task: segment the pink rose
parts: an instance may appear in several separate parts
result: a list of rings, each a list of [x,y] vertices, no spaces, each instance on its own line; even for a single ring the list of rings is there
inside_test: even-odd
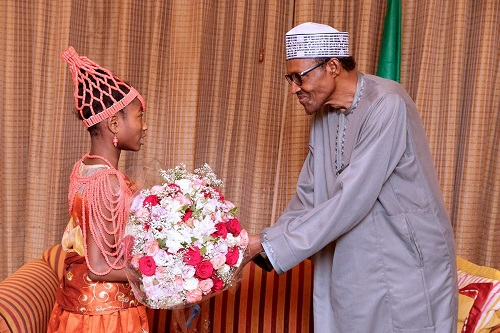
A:
[[[211,261],[203,261],[197,265],[196,268],[196,275],[198,278],[205,279],[209,278],[213,275],[214,271],[213,266],[210,262]]]
[[[160,275],[164,275],[168,272],[166,267],[162,266],[157,266],[156,268],[156,272],[157,276]]]
[[[216,275],[212,277],[213,284],[212,291],[215,292],[220,291],[223,287],[223,280],[218,276]]]
[[[229,249],[228,247],[228,252],[226,255],[226,263],[231,266],[235,265],[238,261],[239,257],[239,251],[237,247],[230,247]]]
[[[227,231],[226,224],[222,222],[220,222],[215,225],[216,230],[213,234],[212,232],[212,236],[216,238],[219,237],[226,239],[227,235]]]
[[[234,203],[230,202],[232,201],[224,200],[224,204],[226,205],[227,210],[232,210],[234,207],[235,209],[235,207]]]
[[[159,250],[159,246],[157,240],[151,240],[151,241],[145,244],[145,248],[146,252],[149,256],[153,256],[157,254]]]
[[[216,270],[220,268],[225,264],[226,260],[226,258],[224,254],[219,254],[215,256],[209,261],[212,263],[214,269],[216,269]]]
[[[196,247],[192,247],[187,249],[183,256],[183,261],[187,264],[193,266],[195,266],[201,262],[202,262],[202,258],[200,250]]]
[[[183,291],[183,278],[180,276],[176,275],[174,279],[173,287],[176,292],[180,292]]]
[[[155,274],[156,268],[156,264],[154,260],[151,256],[143,256],[143,257],[139,259],[139,269],[143,274],[147,276],[151,276]]]
[[[191,200],[184,195],[177,195],[173,200],[177,202],[182,206],[189,205],[191,204]]]
[[[244,248],[246,248],[248,245],[249,241],[249,237],[248,233],[246,229],[242,229],[239,236],[240,236],[240,246]]]
[[[226,226],[227,230],[235,236],[238,236],[241,230],[241,226],[238,219],[237,218],[233,218],[226,222]]]
[[[151,187],[150,192],[152,194],[157,194],[163,192],[164,188],[163,186],[159,185],[153,185],[155,186]]]
[[[144,199],[143,204],[145,206],[147,205],[154,206],[158,205],[160,202],[160,200],[158,196],[154,195],[149,195]]]
[[[189,290],[186,294],[186,301],[189,303],[196,303],[201,301],[202,299],[202,290],[198,288],[195,289],[190,291]]]
[[[206,279],[199,282],[199,287],[202,291],[204,295],[206,295],[211,291],[214,284],[212,279]]]
[[[137,269],[139,268],[139,264],[140,258],[143,256],[139,255],[134,255],[131,259],[130,261],[131,265]]]

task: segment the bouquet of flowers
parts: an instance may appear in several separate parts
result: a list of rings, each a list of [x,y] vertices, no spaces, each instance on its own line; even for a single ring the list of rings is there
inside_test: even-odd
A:
[[[239,281],[240,268],[248,242],[248,233],[241,226],[235,214],[237,209],[234,204],[227,200],[219,190],[223,185],[207,164],[191,173],[187,171],[185,165],[181,164],[172,169],[164,170],[160,168],[161,183],[140,191],[132,202],[129,220],[124,234],[127,246],[128,274],[130,283],[138,300],[150,308],[175,309],[189,306],[213,296]]]

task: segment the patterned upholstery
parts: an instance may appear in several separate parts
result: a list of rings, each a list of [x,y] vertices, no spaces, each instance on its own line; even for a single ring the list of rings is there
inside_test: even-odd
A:
[[[59,244],[49,248],[44,252],[43,256],[43,260],[49,264],[49,265],[57,275],[59,280],[62,278],[64,270],[64,263],[66,252],[61,248],[63,247]]]
[[[251,262],[242,270],[242,279],[238,288],[232,288],[200,304],[201,309],[193,321],[192,327],[197,328],[199,332],[244,332],[312,332],[312,321],[310,317],[312,302],[312,263],[306,260],[288,272],[280,276],[273,272],[266,272]],[[25,265],[0,284],[0,333],[8,332],[23,333],[40,333],[46,331],[46,324],[52,309],[59,280],[63,273],[65,253],[59,244],[46,250],[42,258]],[[147,309],[151,333],[181,332],[178,323],[184,324],[191,313],[191,308],[172,311]]]
[[[56,275],[49,265],[43,259],[38,259],[23,266],[9,277],[0,283],[0,332],[13,332],[17,333],[28,332],[38,333],[46,331],[46,327],[55,298],[56,290],[59,281]]]

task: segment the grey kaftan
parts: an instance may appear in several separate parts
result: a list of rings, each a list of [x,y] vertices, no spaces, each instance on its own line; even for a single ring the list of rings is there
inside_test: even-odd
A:
[[[261,236],[266,253],[277,273],[283,273],[307,258],[312,257],[314,264],[314,292],[313,300],[315,333],[377,332],[456,332],[458,299],[454,239],[451,225],[445,209],[439,184],[422,124],[414,102],[399,83],[374,76],[359,73],[357,90],[352,107],[342,113],[325,108],[316,115],[310,133],[309,151],[298,180],[297,191],[285,211],[275,224],[263,230]]]

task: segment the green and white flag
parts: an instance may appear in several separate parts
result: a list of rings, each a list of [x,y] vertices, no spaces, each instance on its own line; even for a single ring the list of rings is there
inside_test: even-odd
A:
[[[384,25],[380,55],[377,71],[378,76],[390,79],[399,82],[400,78],[401,48],[401,0],[387,0],[387,8]]]

